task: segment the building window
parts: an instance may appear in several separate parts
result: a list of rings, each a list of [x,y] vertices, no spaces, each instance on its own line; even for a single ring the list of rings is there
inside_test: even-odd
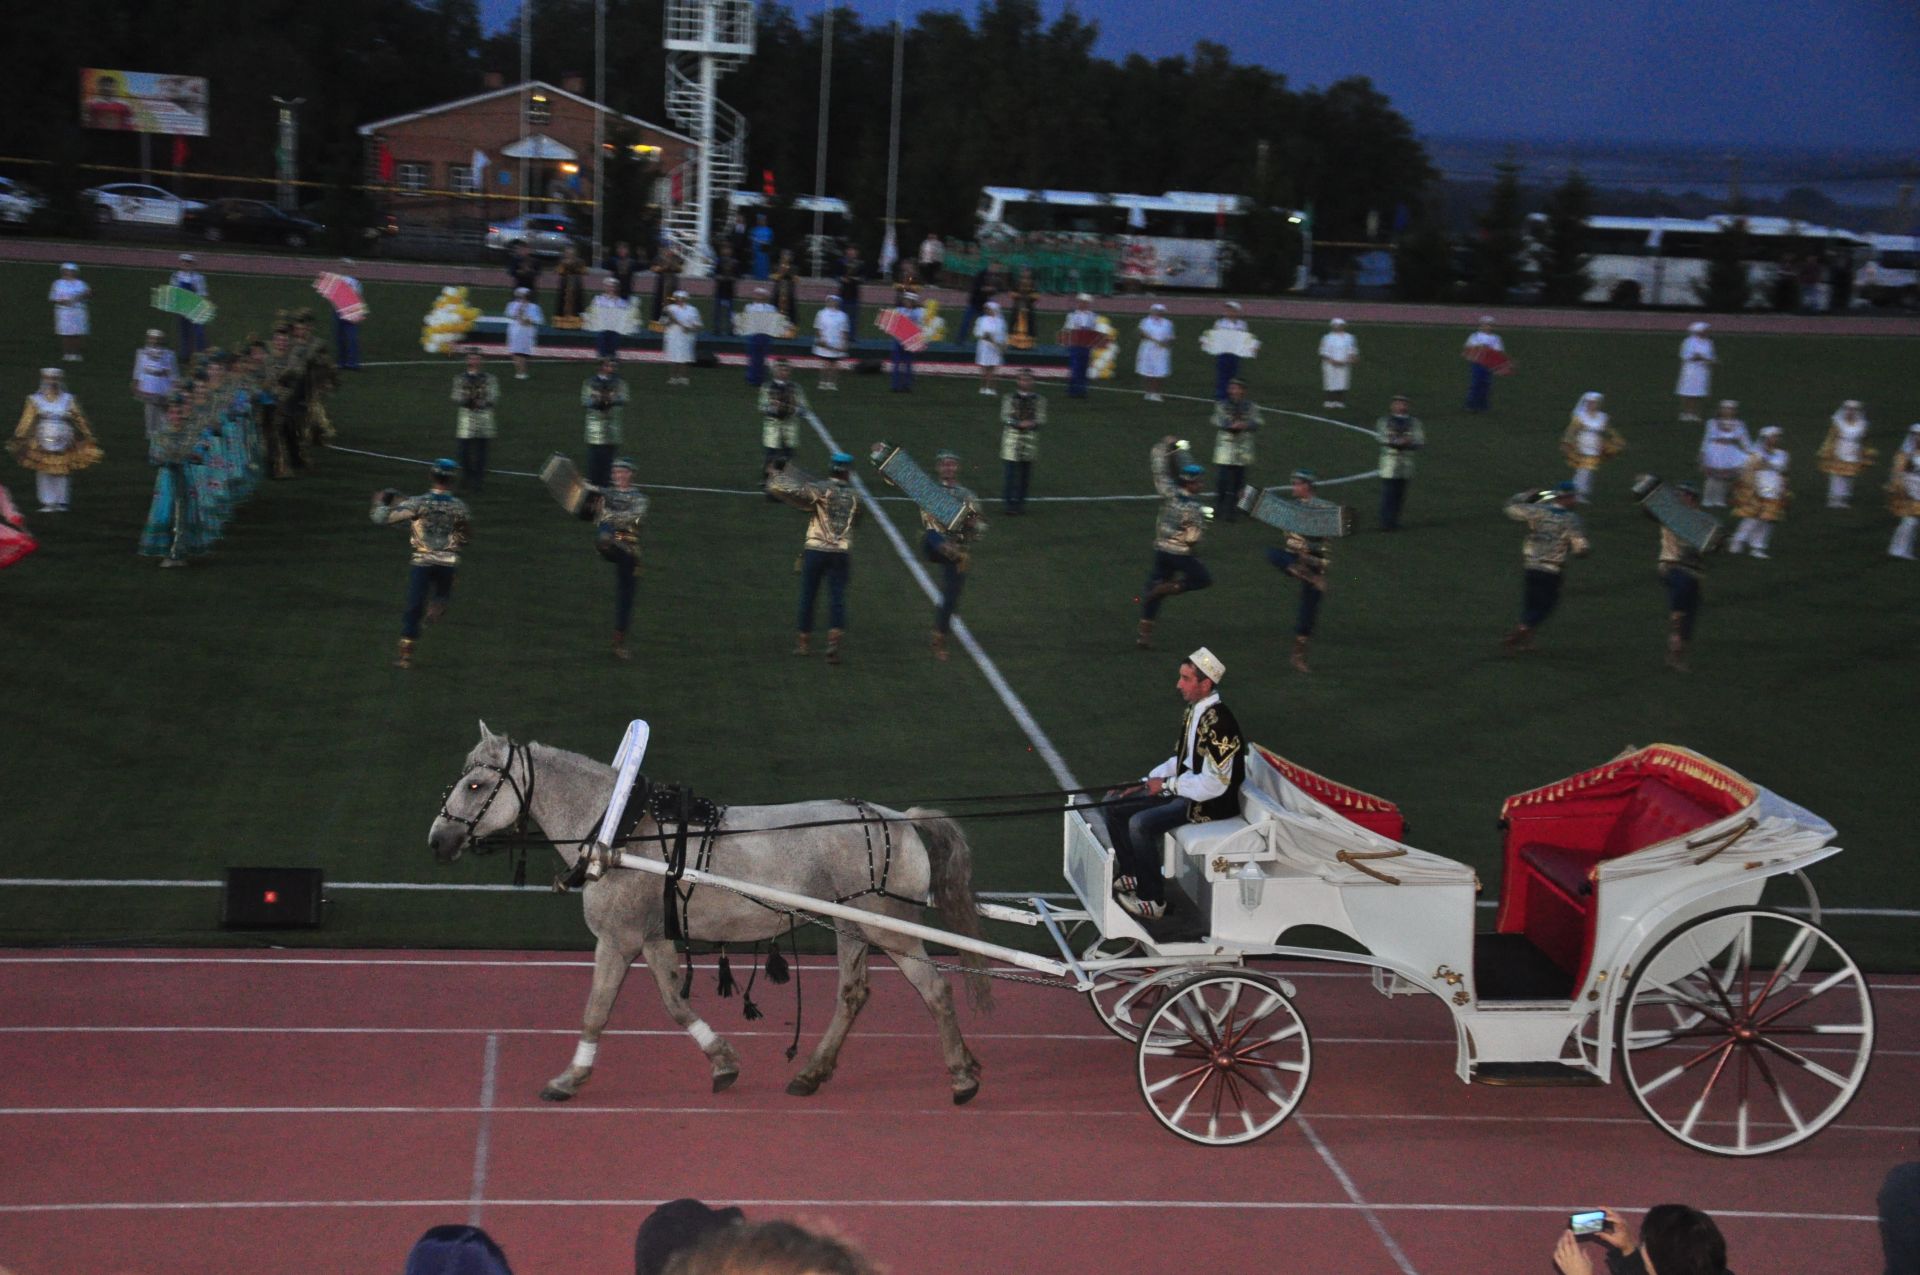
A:
[[[420,193],[427,188],[429,176],[428,164],[416,162],[400,162],[395,165],[395,175],[394,184],[404,193]]]
[[[531,95],[528,102],[528,124],[535,126],[543,126],[549,124],[551,117],[551,103],[547,94],[536,90]]]
[[[448,164],[448,186],[453,192],[464,194],[473,194],[478,192],[474,171],[470,164]]]

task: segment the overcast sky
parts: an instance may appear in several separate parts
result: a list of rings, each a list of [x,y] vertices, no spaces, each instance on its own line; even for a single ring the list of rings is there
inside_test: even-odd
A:
[[[1471,0],[1422,5],[1408,0],[1351,0],[1314,4],[1251,0],[1084,0],[1072,7],[1101,26],[1100,55],[1117,60],[1135,51],[1154,57],[1180,55],[1202,38],[1226,44],[1237,58],[1283,72],[1296,87],[1323,85],[1351,75],[1368,75],[1424,135],[1829,147],[1908,148],[1920,155],[1920,2],[1911,0]],[[852,6],[876,24],[892,18],[895,0],[853,0]],[[481,0],[489,23],[502,24],[517,9],[519,0]],[[974,4],[903,1],[908,16],[925,9],[974,11]],[[822,0],[799,0],[791,6],[803,19],[822,10]],[[1041,0],[1050,18],[1069,6],[1065,0]]]

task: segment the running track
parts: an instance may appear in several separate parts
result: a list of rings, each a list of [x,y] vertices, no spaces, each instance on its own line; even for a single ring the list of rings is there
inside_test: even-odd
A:
[[[785,1097],[792,989],[758,988],[766,1019],[747,1025],[700,971],[695,1003],[743,1055],[742,1081],[716,1098],[694,1045],[667,1024],[647,979],[630,980],[587,1091],[565,1107],[539,1103],[537,1087],[566,1063],[590,972],[583,954],[15,952],[0,957],[0,1260],[13,1274],[392,1271],[428,1225],[477,1220],[501,1241],[519,1275],[630,1271],[632,1233],[653,1203],[684,1194],[835,1227],[901,1275],[1001,1272],[1324,1271],[1353,1275],[1541,1270],[1568,1210],[1606,1204],[1635,1216],[1654,1202],[1685,1200],[1718,1216],[1741,1271],[1878,1270],[1874,1196],[1886,1167],[1917,1154],[1913,1095],[1920,1091],[1920,979],[1878,978],[1879,1050],[1865,1088],[1840,1123],[1803,1148],[1749,1162],[1713,1159],[1680,1147],[1643,1120],[1623,1089],[1496,1089],[1459,1084],[1444,1009],[1431,999],[1384,1001],[1359,976],[1307,972],[1296,980],[1316,1049],[1312,1083],[1296,1118],[1251,1148],[1205,1150],[1175,1140],[1148,1117],[1134,1089],[1131,1049],[1106,1033],[1079,995],[1003,981],[996,1014],[962,1019],[986,1070],[981,1096],[967,1109],[950,1106],[929,1019],[896,972],[876,964],[874,995],[831,1083],[810,1101]],[[824,1024],[832,974],[809,963],[805,1047]]]

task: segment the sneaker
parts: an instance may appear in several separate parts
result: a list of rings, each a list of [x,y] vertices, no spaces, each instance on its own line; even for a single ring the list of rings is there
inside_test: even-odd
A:
[[[1143,920],[1154,920],[1162,918],[1166,914],[1167,906],[1164,902],[1137,898],[1128,894],[1119,900],[1123,909]]]
[[[1756,547],[1751,550],[1750,556],[1755,559],[1765,560],[1771,557],[1763,548]]]
[[[1132,895],[1137,893],[1139,883],[1135,877],[1125,874],[1114,877],[1114,888],[1117,893]]]
[[[987,396],[996,396],[996,391],[989,387],[983,386],[979,389],[979,394]]]
[[[1728,545],[1727,552],[1731,555],[1737,555],[1745,552],[1746,546],[1743,541],[1735,540]]]

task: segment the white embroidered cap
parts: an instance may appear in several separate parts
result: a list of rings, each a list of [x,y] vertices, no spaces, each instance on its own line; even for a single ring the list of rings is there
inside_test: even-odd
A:
[[[58,380],[63,378],[63,371],[55,367],[48,367],[40,369],[40,375],[42,379],[47,379]]]
[[[1206,646],[1197,649],[1188,656],[1188,661],[1199,672],[1217,685],[1223,679],[1225,670],[1220,660]]]
[[[146,338],[150,340],[159,339],[163,336],[160,329],[154,328],[148,328],[145,333]]]
[[[1346,326],[1345,318],[1335,317],[1330,320],[1330,327],[1341,328]]]
[[[1688,329],[1689,333],[1697,335],[1702,334],[1709,330],[1709,324],[1703,321],[1695,321],[1689,325]]]

